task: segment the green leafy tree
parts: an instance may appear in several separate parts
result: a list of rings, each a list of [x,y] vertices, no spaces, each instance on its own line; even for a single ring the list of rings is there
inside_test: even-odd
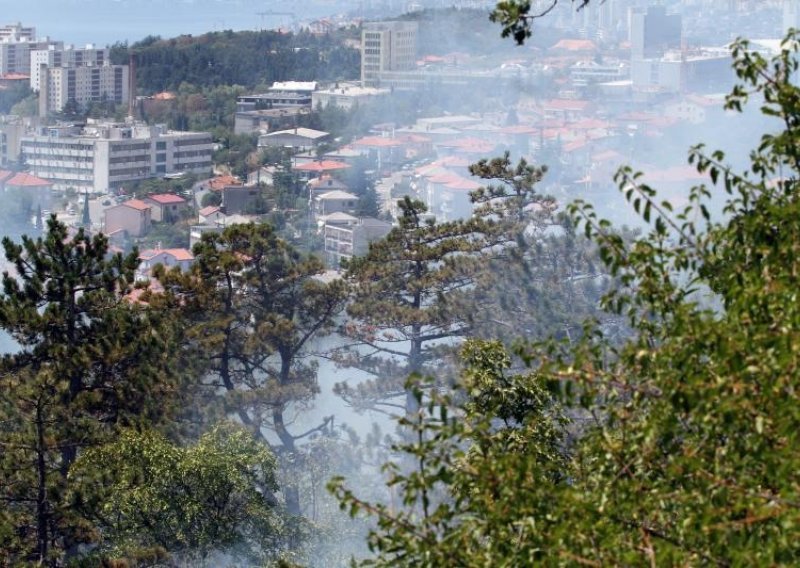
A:
[[[544,516],[557,498],[558,488],[568,482],[569,466],[565,443],[566,418],[541,379],[532,374],[510,374],[511,358],[499,342],[468,340],[461,350],[466,369],[450,394],[426,396],[423,381],[412,379],[409,387],[422,405],[422,412],[400,419],[401,425],[411,432],[408,440],[392,448],[412,459],[415,467],[405,469],[390,461],[384,467],[389,477],[387,484],[396,491],[403,506],[398,512],[386,505],[367,502],[346,488],[343,478],[335,478],[329,486],[350,514],[366,513],[376,517],[377,527],[369,533],[368,544],[377,557],[362,562],[363,566],[518,566],[535,564],[541,556],[535,551],[546,535],[547,520],[525,523],[524,518]]]
[[[336,485],[345,506],[376,514],[380,525],[370,541],[378,554],[375,564],[435,566],[454,558],[464,566],[583,565],[795,565],[800,557],[797,522],[798,414],[797,332],[800,322],[796,300],[800,156],[800,89],[793,81],[798,68],[798,36],[792,31],[771,60],[749,50],[746,41],[733,46],[734,68],[740,81],[726,101],[727,109],[737,110],[754,97],[766,113],[783,121],[781,131],[763,135],[746,173],[739,173],[726,163],[724,154],[693,147],[689,159],[727,199],[721,215],[712,216],[710,186],[693,187],[685,207],[677,212],[629,168],[616,175],[622,191],[650,228],[649,233],[628,243],[585,202],[571,208],[575,220],[598,245],[603,262],[619,283],[604,299],[605,308],[628,319],[636,334],[618,347],[592,324],[578,343],[551,342],[528,346],[523,352],[533,372],[520,386],[542,385],[561,400],[576,423],[566,430],[572,442],[555,444],[566,451],[566,463],[539,461],[549,446],[546,439],[520,445],[498,458],[501,469],[472,467],[474,456],[509,447],[492,437],[505,426],[495,419],[490,430],[466,429],[471,438],[464,441],[436,405],[419,419],[427,431],[406,451],[429,460],[430,467],[396,478],[409,508],[426,504],[425,495],[442,488],[444,507],[430,507],[423,523],[406,511],[396,512],[364,503]],[[466,423],[488,393],[470,388],[458,419]],[[546,424],[535,404],[511,422],[521,430],[527,422]],[[472,543],[472,527],[482,548],[466,558],[459,554]],[[468,375],[485,368],[484,360],[466,357]],[[502,392],[503,381],[491,378],[489,392]],[[514,403],[516,395],[503,394],[499,400]],[[487,408],[500,419],[502,405]],[[558,437],[560,422],[550,423]]]
[[[131,288],[138,255],[109,255],[107,240],[101,235],[90,237],[80,228],[75,236],[69,236],[67,228],[51,216],[42,238],[23,237],[21,245],[4,238],[5,255],[15,271],[3,274],[3,293],[0,299],[0,327],[16,341],[18,348],[2,357],[0,384],[0,445],[3,449],[0,472],[0,496],[5,504],[0,519],[0,559],[5,563],[34,562],[56,564],[67,555],[74,555],[78,544],[93,541],[91,526],[62,499],[69,485],[68,473],[81,450],[105,442],[119,426],[139,424],[161,425],[173,412],[184,374],[173,366],[172,350],[177,344],[178,328],[159,314],[124,299]]]
[[[123,430],[113,442],[90,450],[81,456],[70,474],[77,486],[70,499],[90,515],[102,532],[102,539],[92,556],[98,559],[129,559],[160,558],[195,565],[209,561],[212,553],[223,552],[249,562],[279,557],[286,529],[281,512],[264,494],[277,490],[276,478],[277,460],[267,446],[253,439],[251,434],[239,426],[223,423],[201,436],[197,443],[183,447],[175,445],[154,431]]]

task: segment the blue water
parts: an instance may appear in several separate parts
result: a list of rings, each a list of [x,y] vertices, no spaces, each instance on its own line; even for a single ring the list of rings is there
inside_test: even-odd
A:
[[[149,35],[173,37],[183,34],[198,34],[229,29],[237,31],[282,27],[289,27],[295,23],[332,15],[346,13],[358,7],[357,0],[83,0],[0,0],[0,25],[19,22],[37,28],[37,34],[77,45],[92,43],[99,45],[109,45],[117,41],[137,41]],[[280,12],[281,14],[259,15],[260,12]]]

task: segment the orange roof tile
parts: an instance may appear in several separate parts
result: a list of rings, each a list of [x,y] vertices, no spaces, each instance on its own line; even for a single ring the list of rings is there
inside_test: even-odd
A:
[[[208,206],[201,209],[200,208],[199,214],[202,216],[206,217],[220,211],[220,207],[218,206]]]
[[[211,179],[208,185],[211,190],[218,191],[222,189],[227,186],[237,185],[241,185],[242,183],[237,177],[230,175],[223,175]]]
[[[25,187],[44,187],[51,186],[52,182],[32,175],[24,172],[19,172],[14,175],[5,181],[6,186]]]
[[[150,205],[141,200],[137,199],[132,199],[122,203],[121,205],[125,206],[142,211],[149,209],[151,209]]]
[[[184,203],[187,201],[185,199],[177,195],[169,193],[162,194],[151,194],[146,196],[146,199],[152,200],[161,205],[174,204]]]
[[[403,143],[399,141],[391,138],[378,136],[370,136],[355,140],[352,144],[355,146],[380,147],[392,147],[399,146]]]
[[[593,51],[597,49],[596,45],[591,40],[571,39],[563,39],[551,47],[551,49],[557,50],[574,51]]]

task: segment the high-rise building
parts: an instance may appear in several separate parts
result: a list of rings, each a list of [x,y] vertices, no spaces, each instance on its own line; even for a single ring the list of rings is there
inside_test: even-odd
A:
[[[32,50],[47,49],[51,47],[58,49],[63,49],[63,42],[52,42],[48,38],[36,39],[35,28],[31,27],[24,27],[20,24],[13,24],[0,27],[0,75],[13,74],[30,74],[30,54]]]
[[[661,58],[668,50],[676,50],[681,48],[682,34],[682,21],[680,15],[668,15],[664,6],[650,6],[646,11],[634,11],[631,16],[631,59],[635,60]]]
[[[94,102],[108,101],[117,104],[127,104],[130,96],[129,83],[129,67],[125,65],[106,65],[100,66],[64,67],[50,67],[40,64],[39,115],[44,117],[50,113],[62,111],[71,101],[82,107]]]
[[[50,68],[57,67],[69,67],[102,66],[108,64],[110,50],[106,48],[95,48],[91,45],[80,48],[69,46],[61,50],[51,46],[51,49],[35,50],[30,52],[30,88],[36,92],[40,91],[41,77],[41,65],[45,65]]]
[[[71,188],[79,192],[101,193],[118,189],[135,181],[172,173],[187,172],[206,174],[211,173],[213,148],[211,135],[203,132],[173,132],[162,127],[109,123],[96,123],[82,129],[75,127],[46,127],[35,136],[24,136],[21,140],[21,151],[24,162],[32,174],[52,182],[54,190],[66,190]]]
[[[361,79],[363,87],[376,87],[380,85],[380,76],[383,71],[401,71],[413,69],[416,64],[418,23],[414,22],[388,21],[364,24],[362,32],[362,48]]]

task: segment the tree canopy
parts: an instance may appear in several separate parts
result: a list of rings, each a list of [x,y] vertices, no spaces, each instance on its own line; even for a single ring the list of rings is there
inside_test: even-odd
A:
[[[369,541],[377,556],[365,565],[436,566],[451,562],[465,566],[685,564],[743,565],[790,565],[798,562],[797,488],[798,450],[797,352],[799,321],[796,300],[798,186],[800,127],[800,88],[792,81],[798,69],[798,36],[791,32],[778,55],[768,60],[740,40],[732,47],[739,84],[727,98],[726,108],[737,111],[754,98],[766,114],[782,119],[782,131],[763,135],[747,173],[733,171],[722,152],[693,147],[688,159],[711,182],[693,187],[686,207],[676,210],[631,170],[623,169],[616,175],[622,191],[651,230],[628,243],[585,202],[571,206],[573,221],[598,245],[603,263],[619,283],[603,299],[604,308],[629,320],[633,333],[622,345],[605,337],[601,326],[589,323],[580,341],[567,343],[552,340],[522,347],[518,353],[530,367],[526,374],[510,378],[500,374],[508,359],[495,345],[467,346],[463,356],[467,365],[459,385],[464,395],[450,399],[431,396],[420,414],[404,420],[420,436],[399,447],[420,465],[414,471],[394,470],[389,482],[399,490],[406,508],[396,511],[363,501],[339,482],[333,486],[347,509],[375,514],[379,522]],[[728,196],[723,212],[714,215],[708,202],[713,191]]]

